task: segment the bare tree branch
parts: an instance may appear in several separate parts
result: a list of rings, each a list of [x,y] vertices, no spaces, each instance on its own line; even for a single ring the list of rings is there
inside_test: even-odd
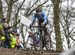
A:
[[[9,5],[8,0],[5,0],[5,1],[8,6],[8,3]]]
[[[14,1],[12,2],[14,3],[18,1],[20,0],[16,0]]]
[[[37,7],[30,11],[23,15],[30,16],[35,9],[39,6],[41,6],[48,2],[48,0],[44,2],[43,3],[38,5]]]
[[[17,20],[18,14],[21,8],[26,0],[23,0],[22,4],[21,4],[17,10],[17,14],[16,12],[14,19],[15,17],[15,22],[13,26],[16,26],[20,21],[19,19],[17,23]]]
[[[13,3],[13,0],[10,0],[8,4],[7,16],[8,22],[9,23],[11,15]]]
[[[36,0],[32,6],[30,7],[32,8],[39,0]]]
[[[75,41],[75,39],[71,36],[70,38],[74,41]]]
[[[25,14],[25,15],[28,14],[31,9],[39,0],[36,0],[32,6],[28,9],[27,10]]]
[[[71,4],[72,6],[74,2],[74,1],[75,0],[70,0],[72,1]]]

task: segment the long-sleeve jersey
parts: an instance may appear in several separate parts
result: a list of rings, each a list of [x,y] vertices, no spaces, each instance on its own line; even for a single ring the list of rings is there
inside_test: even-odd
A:
[[[32,26],[37,18],[39,21],[41,18],[45,21],[43,21],[45,25],[46,24],[48,20],[46,15],[44,11],[42,10],[41,14],[40,15],[34,14],[32,21]]]

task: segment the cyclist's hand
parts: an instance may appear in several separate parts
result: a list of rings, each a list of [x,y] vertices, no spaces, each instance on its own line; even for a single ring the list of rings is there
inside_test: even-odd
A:
[[[29,28],[31,28],[32,25],[30,24]]]
[[[41,23],[41,26],[44,26],[44,23]]]

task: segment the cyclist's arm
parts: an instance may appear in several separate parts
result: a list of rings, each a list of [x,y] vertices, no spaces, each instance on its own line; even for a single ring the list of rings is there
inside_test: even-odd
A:
[[[44,15],[44,24],[48,23],[47,22],[47,17],[48,16]]]
[[[47,17],[44,10],[43,9],[42,13],[44,17],[43,16],[44,20],[44,24],[48,23],[47,22]]]

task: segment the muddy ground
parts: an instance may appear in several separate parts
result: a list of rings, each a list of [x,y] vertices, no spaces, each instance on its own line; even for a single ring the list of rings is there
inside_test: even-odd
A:
[[[17,49],[10,49],[4,48],[0,48],[0,55],[59,55],[59,53],[54,52],[50,51],[46,51],[40,50],[37,51],[33,50],[29,50]]]

